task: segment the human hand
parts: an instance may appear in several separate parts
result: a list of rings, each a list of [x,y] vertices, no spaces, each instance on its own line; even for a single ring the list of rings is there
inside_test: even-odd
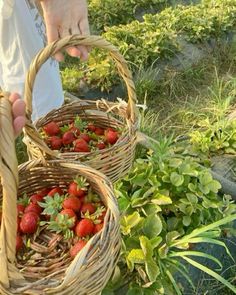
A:
[[[20,134],[26,122],[25,111],[25,102],[21,99],[19,94],[15,93],[12,93],[9,97],[9,99],[12,104],[13,125],[14,131],[16,137]]]
[[[48,44],[58,39],[72,34],[89,35],[90,33],[89,29],[87,4],[86,0],[42,0],[41,3],[43,11],[46,27],[47,36]],[[67,49],[68,54],[75,57],[80,57],[82,61],[88,59],[88,48],[84,46],[75,46]],[[59,61],[63,61],[63,53],[59,52],[55,54],[55,58]]]

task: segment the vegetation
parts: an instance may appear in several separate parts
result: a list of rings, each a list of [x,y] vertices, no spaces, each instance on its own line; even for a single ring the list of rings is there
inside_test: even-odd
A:
[[[227,295],[235,294],[235,264],[225,243],[225,237],[235,236],[235,226],[231,223],[235,220],[236,206],[231,197],[220,192],[220,184],[210,175],[211,156],[228,153],[235,155],[236,142],[235,121],[228,121],[227,114],[235,108],[236,98],[236,41],[223,46],[220,38],[235,30],[236,8],[236,0],[202,0],[199,4],[168,7],[170,1],[151,1],[120,0],[115,6],[113,0],[100,1],[90,0],[91,22],[97,25],[94,29],[98,33],[102,31],[105,38],[118,47],[127,60],[134,75],[140,105],[140,130],[153,138],[150,150],[139,146],[137,150],[135,163],[130,173],[115,186],[121,213],[122,251],[118,267],[103,294],[142,294],[146,295],[165,294],[187,294],[177,274],[186,279],[188,294],[216,294]],[[119,83],[114,65],[104,52],[93,50],[87,65],[83,64],[74,65],[74,59],[67,57],[61,68],[64,89],[78,94],[81,82],[99,88],[104,91],[110,91],[114,85]],[[183,49],[183,44],[196,43],[201,44],[213,38],[216,42],[216,50],[198,62],[178,70],[171,66],[166,66],[164,75],[161,79],[158,65],[169,60]],[[219,259],[218,250],[215,256],[198,249],[197,244],[215,245],[229,256],[229,271],[225,270],[225,261]],[[134,19],[136,12],[151,5],[154,10],[161,10],[158,14],[146,14],[142,22]],[[195,286],[187,265],[201,270],[204,274]],[[19,138],[17,145],[18,155],[21,162],[26,159],[26,152]],[[203,263],[210,260],[214,266]]]

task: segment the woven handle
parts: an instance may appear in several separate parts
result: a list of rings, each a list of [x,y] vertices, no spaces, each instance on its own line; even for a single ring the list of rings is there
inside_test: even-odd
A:
[[[100,48],[108,51],[115,62],[118,69],[119,73],[126,83],[128,94],[127,119],[135,123],[136,117],[136,113],[135,109],[136,103],[136,95],[135,88],[131,73],[128,68],[127,64],[123,56],[119,52],[117,48],[99,36],[88,36],[72,35],[56,41],[48,45],[43,49],[39,52],[32,62],[30,66],[25,85],[25,94],[26,110],[27,116],[31,121],[32,107],[32,95],[33,87],[35,80],[37,74],[41,67],[50,57],[54,56],[56,52],[60,51],[72,46],[76,46],[80,45],[89,46]]]
[[[18,167],[15,148],[14,129],[13,131],[12,119],[11,104],[8,98],[8,93],[4,96],[0,96],[0,171],[2,190],[2,215],[0,235],[0,264],[1,268],[0,283],[7,287],[9,286],[9,280],[20,278],[15,267],[14,268],[16,243],[17,221],[17,211],[16,207],[18,182]]]

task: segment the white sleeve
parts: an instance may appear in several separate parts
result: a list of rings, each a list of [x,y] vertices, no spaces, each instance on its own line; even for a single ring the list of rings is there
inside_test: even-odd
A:
[[[4,17],[2,18],[7,19],[11,16],[13,9],[15,1],[13,0],[0,0],[0,17]]]

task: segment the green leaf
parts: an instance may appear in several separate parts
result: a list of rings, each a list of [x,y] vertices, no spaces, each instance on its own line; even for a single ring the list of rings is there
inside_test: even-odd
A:
[[[202,185],[205,186],[212,182],[213,178],[212,180],[212,174],[211,176],[210,172],[206,171],[208,172],[204,172],[199,175],[199,180]]]
[[[155,282],[157,278],[160,273],[159,267],[157,265],[153,259],[149,260],[145,263],[145,269],[147,274],[150,281],[151,282]]]
[[[124,212],[128,209],[130,205],[130,201],[127,199],[123,197],[118,199],[119,208],[121,212]]]
[[[216,180],[212,180],[208,185],[209,190],[215,193],[219,193],[218,192],[221,188],[221,184],[217,181]]]
[[[182,295],[182,293],[176,282],[174,278],[168,269],[165,269],[165,272],[166,274],[169,278],[175,290],[177,295]]]
[[[198,198],[195,194],[189,193],[187,193],[186,196],[190,203],[193,204],[197,204],[198,202]]]
[[[155,204],[150,203],[145,205],[144,205],[142,209],[144,213],[146,216],[157,213],[162,211],[162,210],[160,206]]]
[[[156,237],[154,236],[158,236],[161,232],[162,230],[162,222],[160,218],[157,214],[154,214],[150,215],[144,220],[143,229],[144,234],[150,239]]]
[[[126,295],[143,295],[143,290],[142,290],[140,286],[140,288],[136,287],[132,288],[129,288],[128,293],[127,291]]]
[[[184,176],[179,174],[176,172],[172,172],[170,176],[170,180],[173,185],[177,187],[181,186],[184,182]]]
[[[163,205],[167,205],[172,204],[172,201],[170,197],[162,194],[160,193],[155,193],[152,199],[151,200],[152,203],[160,206]]]
[[[154,249],[159,246],[163,239],[161,238],[163,237],[157,236],[159,237],[155,237],[151,239],[150,240],[150,244],[151,242],[152,249]]]
[[[189,226],[191,223],[191,217],[189,216],[183,216],[183,220],[182,221],[184,226]]]
[[[146,236],[143,236],[139,237],[141,247],[144,254],[147,260],[148,259],[152,259],[153,254],[153,250],[152,245],[148,238]]]
[[[127,260],[130,261],[132,266],[136,263],[140,264],[144,264],[146,259],[144,254],[142,250],[143,249],[132,249],[129,253],[127,257]],[[132,272],[133,268],[133,266],[131,269]]]
[[[126,216],[124,216],[122,217],[120,222],[121,226],[121,230],[124,236],[130,234],[132,228],[136,226],[143,218],[141,218],[139,213],[136,210],[133,214]]]
[[[187,257],[181,257],[188,262],[193,266],[204,272],[210,276],[211,276],[215,279],[222,283],[222,284],[228,288],[233,291],[234,294],[236,294],[236,287],[231,284],[221,276],[215,272],[203,265]]]
[[[192,256],[205,258],[211,260],[216,263],[219,267],[220,268],[216,270],[219,271],[221,271],[223,267],[221,263],[218,259],[213,256],[206,253],[205,253],[198,251],[182,251],[180,252],[170,252],[168,256],[169,257],[182,257],[183,259],[183,256]]]
[[[166,235],[166,241],[167,245],[169,245],[180,236],[180,233],[177,231],[171,231],[173,232],[168,232]]]

